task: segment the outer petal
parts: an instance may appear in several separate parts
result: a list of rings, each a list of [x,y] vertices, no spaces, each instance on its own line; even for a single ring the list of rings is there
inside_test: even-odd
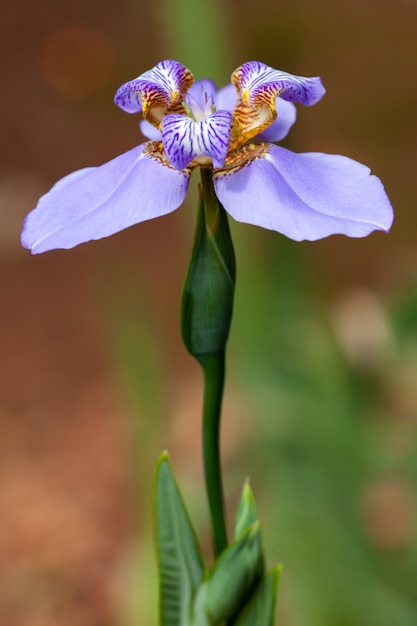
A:
[[[237,220],[275,230],[294,240],[316,240],[334,234],[343,234],[353,237],[363,237],[375,230],[389,231],[393,218],[393,210],[380,180],[371,174],[367,167],[346,157],[317,153],[295,154],[283,148],[265,145],[258,147],[257,157],[248,159],[243,167],[231,169],[229,174],[225,169],[215,173],[214,184],[217,196],[227,211]]]
[[[215,168],[223,167],[228,150],[232,119],[231,113],[224,111],[219,111],[200,121],[196,121],[181,115],[167,115],[162,122],[162,135],[164,148],[168,159],[173,166],[180,170],[184,169],[187,165],[197,157],[209,157],[212,161]]]
[[[58,248],[71,248],[84,242],[109,236],[134,224],[172,212],[181,205],[187,193],[190,171],[180,172],[158,158],[158,153],[154,149],[155,156],[151,156],[153,147],[157,144],[143,144],[98,167],[90,168],[77,171],[58,181],[48,193],[41,197],[36,208],[26,216],[21,237],[22,245],[30,249],[34,254]]]
[[[120,108],[129,113],[136,113],[143,110],[143,116],[157,127],[166,111],[177,112],[182,111],[182,105],[187,91],[194,81],[192,73],[184,66],[176,61],[166,60],[158,63],[155,67],[136,78],[123,84],[116,93],[114,101]]]

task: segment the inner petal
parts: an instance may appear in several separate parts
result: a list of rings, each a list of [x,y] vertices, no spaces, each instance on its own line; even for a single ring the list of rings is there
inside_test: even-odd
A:
[[[197,159],[201,163],[209,163],[211,158],[214,168],[223,167],[228,151],[232,120],[231,112],[219,111],[200,121],[195,121],[182,115],[172,114],[165,116],[162,123],[162,139],[166,156],[175,168],[182,170],[192,161]]]
[[[196,98],[188,92],[187,96],[187,100],[186,104],[189,108],[191,114],[194,120],[200,121],[206,118],[212,114],[215,110],[214,96],[202,90],[199,98]]]
[[[326,92],[319,77],[308,78],[290,74],[280,70],[276,70],[262,63],[252,61],[244,64],[235,70],[232,76],[232,81],[244,102],[252,106],[269,106],[272,110],[275,105],[275,101],[278,96],[291,102],[299,102],[307,106],[317,103]]]
[[[277,117],[276,108],[276,101],[278,97],[291,102],[300,102],[305,105],[311,105],[318,101],[325,93],[319,77],[305,78],[274,69],[262,63],[256,62],[248,62],[238,68],[232,75],[232,82],[237,92],[237,100],[233,114],[241,126],[241,134],[234,146],[238,147],[263,131],[271,125]]]
[[[266,106],[252,106],[244,102],[239,94],[237,100],[233,114],[239,125],[239,132],[232,147],[237,148],[241,146],[270,126],[275,120],[277,116],[276,110]]]
[[[115,103],[126,112],[131,113],[142,111],[145,119],[158,128],[162,119],[167,112],[184,112],[183,103],[186,93],[194,81],[192,73],[184,66],[178,62],[170,60],[159,62],[155,67],[121,86],[115,95]]]
[[[214,104],[216,104],[217,89],[215,84],[212,80],[208,79],[200,79],[195,81],[188,91],[186,97],[187,105],[196,101],[201,109],[204,109],[204,106],[207,100],[213,101]],[[214,111],[209,110],[207,114],[210,114]]]

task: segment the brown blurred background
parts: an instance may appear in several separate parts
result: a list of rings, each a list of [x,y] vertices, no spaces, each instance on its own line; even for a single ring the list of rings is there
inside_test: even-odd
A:
[[[118,86],[161,60],[175,55],[197,73],[221,44],[215,41],[204,49],[195,31],[196,69],[188,49],[175,39],[174,3],[106,0],[41,1],[4,0],[1,7],[0,212],[0,624],[6,626],[102,626],[152,623],[155,587],[142,568],[153,567],[150,512],[153,464],[162,449],[168,448],[192,501],[200,489],[199,415],[201,376],[180,342],[178,302],[192,240],[194,208],[190,203],[172,215],[135,227],[106,240],[34,257],[20,247],[19,234],[23,217],[58,178],[80,167],[99,164],[141,142],[137,118],[120,112],[111,101]],[[397,213],[392,233],[355,241],[337,237],[313,244],[300,244],[301,255],[309,268],[315,297],[342,328],[339,341],[355,354],[355,338],[361,348],[380,318],[380,304],[416,284],[417,110],[417,3],[413,0],[352,0],[348,3],[327,0],[229,1],[222,4],[219,36],[224,36],[225,61],[215,78],[221,83],[242,62],[253,58],[296,74],[321,76],[328,92],[322,103],[302,111],[287,144],[296,151],[341,152],[369,165],[384,183]],[[415,542],[415,493],[402,481],[381,482],[369,494],[366,516],[376,542]],[[229,417],[223,434],[226,468],[250,438],[252,416],[245,414],[244,384],[235,379],[225,400]],[[235,224],[238,251],[246,255],[248,265],[268,266],[268,252],[283,239]],[[417,371],[414,360],[402,379],[399,403],[407,417],[407,438],[416,439]],[[280,624],[308,625],[287,607]],[[392,515],[381,529],[376,523],[385,507]],[[247,317],[246,333],[255,321]],[[351,619],[340,626],[362,623]]]

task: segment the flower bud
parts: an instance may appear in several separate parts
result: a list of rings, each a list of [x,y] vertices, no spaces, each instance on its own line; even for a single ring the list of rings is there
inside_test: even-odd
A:
[[[235,257],[226,213],[214,194],[210,170],[202,170],[203,185],[200,189],[201,193],[193,251],[184,286],[181,305],[181,320],[183,340],[189,352],[200,362],[204,361],[204,355],[216,353],[224,351],[229,333],[232,315],[235,280]]]

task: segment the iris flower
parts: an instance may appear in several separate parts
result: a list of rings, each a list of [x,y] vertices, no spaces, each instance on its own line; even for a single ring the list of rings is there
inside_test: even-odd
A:
[[[71,248],[84,242],[109,236],[130,226],[172,212],[182,204],[186,196],[191,174],[196,167],[211,168],[215,193],[226,211],[236,220],[277,231],[294,240],[316,240],[334,234],[362,237],[375,230],[389,231],[393,218],[393,210],[380,180],[364,165],[344,156],[315,153],[297,154],[274,144],[286,136],[296,117],[295,102],[308,106],[320,101],[325,92],[319,77],[306,78],[273,69],[260,62],[247,62],[232,73],[231,84],[218,91],[212,81],[206,79],[194,82],[192,73],[177,61],[165,60],[137,78],[122,85],[115,95],[115,103],[127,113],[143,113],[142,132],[150,140],[100,166],[78,170],[61,179],[39,201],[37,207],[25,218],[21,243],[35,254],[58,248]]]

